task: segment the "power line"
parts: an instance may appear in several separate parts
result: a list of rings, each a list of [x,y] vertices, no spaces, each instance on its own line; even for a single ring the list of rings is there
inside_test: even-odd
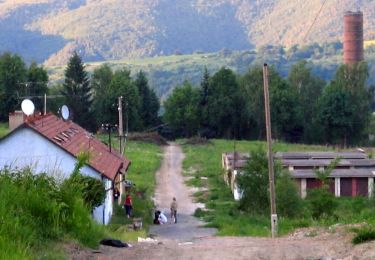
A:
[[[313,21],[313,22],[309,28],[303,39],[303,41],[305,41],[312,28],[314,25],[322,10],[327,1],[328,0],[324,0],[324,1],[321,6],[318,12]]]

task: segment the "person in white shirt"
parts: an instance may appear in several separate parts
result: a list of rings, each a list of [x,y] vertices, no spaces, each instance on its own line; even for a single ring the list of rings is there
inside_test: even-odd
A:
[[[162,224],[166,224],[168,222],[167,218],[163,212],[162,211],[159,215],[159,223]]]

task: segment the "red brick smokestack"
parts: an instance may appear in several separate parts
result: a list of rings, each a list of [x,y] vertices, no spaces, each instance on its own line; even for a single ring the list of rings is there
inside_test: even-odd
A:
[[[344,63],[348,65],[356,63],[364,60],[363,24],[363,14],[361,11],[355,12],[349,12],[351,11],[345,13],[344,18],[344,40],[343,44],[344,52]]]

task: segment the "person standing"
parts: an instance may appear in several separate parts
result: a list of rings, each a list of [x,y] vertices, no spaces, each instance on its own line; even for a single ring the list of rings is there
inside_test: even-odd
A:
[[[128,218],[130,218],[132,214],[132,198],[129,192],[126,196],[125,200],[125,204],[124,204],[127,217]]]
[[[177,206],[178,208],[177,202],[175,197],[174,196],[170,207],[171,211],[171,220],[173,220],[176,225],[177,222]]]

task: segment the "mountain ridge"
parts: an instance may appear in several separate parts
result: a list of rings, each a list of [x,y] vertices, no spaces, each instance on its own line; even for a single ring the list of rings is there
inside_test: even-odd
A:
[[[100,61],[177,54],[186,54],[198,52],[215,52],[222,49],[243,50],[270,44],[288,46],[299,44],[303,45],[313,42],[333,42],[342,39],[344,11],[355,10],[359,7],[364,13],[365,40],[375,39],[375,11],[370,0],[355,0],[327,1],[308,36],[307,32],[322,5],[322,0],[301,1],[273,0],[262,1],[257,0],[86,0],[4,0],[0,2],[0,52],[11,51],[19,54],[29,61],[34,60],[47,66],[65,64],[73,52],[77,51],[85,61]]]

